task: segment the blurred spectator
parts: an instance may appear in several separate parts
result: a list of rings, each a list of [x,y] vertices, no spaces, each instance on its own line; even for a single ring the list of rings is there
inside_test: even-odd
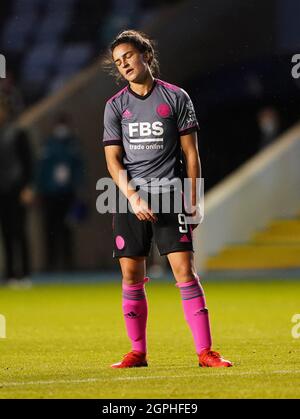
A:
[[[13,74],[7,71],[6,78],[0,80],[0,100],[7,101],[9,105],[12,119],[21,113],[24,108],[24,103],[23,98],[21,92],[16,85]]]
[[[73,269],[73,235],[71,226],[69,220],[74,212],[74,206],[83,183],[83,163],[78,139],[72,130],[69,115],[63,114],[56,119],[52,133],[46,140],[41,152],[41,155],[38,163],[36,188],[39,195],[42,208],[44,227],[44,233],[46,257],[46,271],[52,271],[61,268],[68,270]]]
[[[260,133],[260,148],[263,148],[272,143],[276,139],[280,132],[280,118],[278,112],[275,108],[271,107],[265,107],[258,113],[257,117],[258,125]]]
[[[31,204],[33,197],[31,186],[33,170],[33,165],[31,152],[28,139],[26,132],[13,125],[11,121],[9,103],[5,101],[0,103],[0,222],[3,241],[5,265],[4,279],[12,283],[17,281],[23,280],[23,284],[29,284],[30,267],[29,256],[29,249],[26,231],[26,224],[27,206]]]

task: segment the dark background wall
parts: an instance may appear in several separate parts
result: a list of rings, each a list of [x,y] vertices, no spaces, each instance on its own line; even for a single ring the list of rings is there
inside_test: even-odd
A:
[[[193,0],[170,3],[156,13],[155,18],[146,22],[142,29],[157,41],[161,69],[161,78],[187,89],[194,102],[201,128],[199,140],[203,170],[207,189],[213,186],[257,151],[259,147],[256,116],[260,107],[271,104],[278,108],[282,118],[282,129],[293,123],[299,116],[299,90],[291,76],[291,51],[296,47],[298,38],[297,20],[290,26],[290,17],[296,3],[268,0],[262,1],[215,0],[203,2]],[[111,257],[111,215],[97,215],[95,204],[98,193],[95,187],[98,178],[108,176],[101,141],[103,127],[102,122],[105,101],[119,89],[108,75],[104,73],[100,60],[51,97],[46,99],[22,116],[21,123],[31,131],[37,150],[42,139],[50,132],[54,115],[60,110],[68,111],[72,116],[82,143],[87,163],[86,175],[87,179],[86,195],[90,211],[88,221],[76,229],[76,251],[77,269],[96,269],[117,266]],[[41,269],[41,255],[39,215],[35,212],[32,223],[35,269]]]

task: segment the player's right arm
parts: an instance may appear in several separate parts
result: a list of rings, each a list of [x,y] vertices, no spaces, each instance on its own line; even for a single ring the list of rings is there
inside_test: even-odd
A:
[[[157,220],[156,217],[146,203],[137,193],[134,188],[131,187],[127,172],[123,164],[123,147],[121,122],[118,110],[114,105],[108,102],[105,107],[104,120],[104,132],[103,141],[105,148],[105,156],[108,170],[113,180],[125,196],[129,201],[134,213],[140,221],[146,220],[154,222]]]
[[[121,120],[121,112],[117,104],[112,101],[108,101],[106,104],[104,114],[104,126],[103,143],[105,147],[105,157],[108,170],[113,180],[129,201],[133,211],[139,220],[144,221],[148,220],[151,221],[156,221],[156,217],[146,203],[138,194],[133,187],[131,187],[128,175],[123,163],[123,155],[124,151],[123,144]]]
[[[146,203],[137,193],[130,185],[130,181],[128,177],[127,172],[122,162],[122,158],[123,150],[121,146],[115,145],[105,146],[105,156],[108,170],[112,178],[119,188],[129,201],[134,212],[138,219],[142,221],[150,221],[154,222],[157,220],[156,217]]]

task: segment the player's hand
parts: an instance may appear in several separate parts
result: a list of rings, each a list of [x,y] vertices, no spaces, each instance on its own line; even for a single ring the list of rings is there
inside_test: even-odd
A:
[[[195,210],[188,214],[187,219],[190,225],[192,230],[195,230],[198,226],[198,225],[202,223],[203,219],[203,213],[202,215],[201,210],[198,206]]]
[[[158,221],[156,216],[148,206],[147,202],[142,199],[138,194],[134,194],[129,200],[130,203],[133,211],[137,217],[140,221],[149,221],[154,222]]]

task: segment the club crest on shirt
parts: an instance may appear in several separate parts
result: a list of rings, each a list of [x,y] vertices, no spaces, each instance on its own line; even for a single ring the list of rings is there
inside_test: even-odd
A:
[[[163,118],[166,118],[170,116],[171,112],[171,107],[166,103],[162,103],[157,106],[156,111],[159,116]]]

